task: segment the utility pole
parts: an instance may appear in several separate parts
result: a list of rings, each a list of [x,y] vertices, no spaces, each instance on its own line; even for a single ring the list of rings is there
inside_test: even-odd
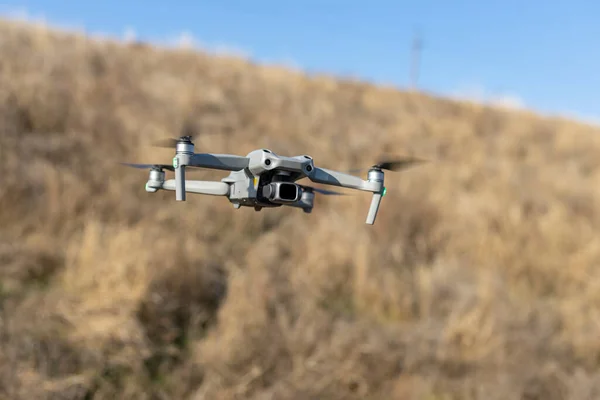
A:
[[[410,75],[411,89],[417,91],[417,83],[419,75],[420,63],[420,55],[423,45],[420,35],[417,31],[413,37],[411,56],[411,66]]]

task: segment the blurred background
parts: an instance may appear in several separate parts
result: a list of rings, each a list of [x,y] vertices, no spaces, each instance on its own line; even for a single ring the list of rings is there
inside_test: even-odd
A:
[[[0,346],[0,398],[13,399],[514,399],[600,399],[600,244],[599,240],[600,108],[595,98],[600,88],[600,60],[593,51],[600,33],[600,6],[590,1],[421,2],[263,1],[83,2],[38,0],[0,3]],[[188,194],[186,202],[176,202],[173,191],[145,192],[148,171],[125,168],[120,162],[170,163],[174,151],[149,145],[158,138],[177,137],[188,122],[197,127],[196,152],[243,154],[262,147],[287,156],[310,154],[318,166],[340,170],[369,167],[383,155],[412,155],[431,161],[406,171],[386,173],[387,191],[374,226],[365,225],[371,195],[347,190],[347,196],[317,196],[312,214],[293,208],[235,210],[225,198]],[[228,173],[196,169],[187,179],[220,179]]]

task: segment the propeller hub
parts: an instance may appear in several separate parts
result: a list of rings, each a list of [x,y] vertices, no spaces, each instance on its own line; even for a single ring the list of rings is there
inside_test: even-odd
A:
[[[161,188],[165,180],[165,172],[158,169],[152,168],[149,172],[149,178],[146,184],[145,189],[147,192],[154,193]]]
[[[367,180],[371,182],[383,182],[384,180],[384,174],[380,167],[376,166],[374,166],[369,170]]]
[[[154,168],[152,168],[149,173],[149,179],[155,181],[164,181],[165,173],[165,172],[160,169]]]
[[[177,141],[176,146],[176,153],[181,154],[193,154],[194,152],[194,145],[189,136],[184,136]]]

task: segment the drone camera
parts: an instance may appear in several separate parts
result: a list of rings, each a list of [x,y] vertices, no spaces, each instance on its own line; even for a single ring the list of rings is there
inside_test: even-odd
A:
[[[269,200],[275,203],[286,203],[295,202],[299,200],[300,194],[300,190],[297,184],[286,182],[272,182],[262,188],[262,195]]]
[[[290,183],[281,182],[278,187],[279,191],[279,196],[282,200],[289,201],[294,201],[298,200],[299,194],[298,186],[296,184]]]

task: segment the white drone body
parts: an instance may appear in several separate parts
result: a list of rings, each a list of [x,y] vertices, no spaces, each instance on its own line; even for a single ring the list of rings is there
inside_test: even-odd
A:
[[[267,149],[254,150],[245,156],[227,154],[195,153],[194,146],[190,136],[183,136],[175,141],[175,155],[172,165],[152,164],[125,164],[138,168],[150,168],[149,179],[146,184],[146,191],[152,193],[162,190],[175,191],[177,201],[186,201],[186,193],[192,193],[226,197],[235,208],[246,207],[254,207],[258,212],[263,208],[287,206],[299,208],[308,214],[312,211],[315,193],[330,195],[339,193],[316,188],[296,183],[301,179],[306,178],[315,183],[363,191],[372,193],[372,198],[365,224],[374,225],[382,198],[385,193],[383,169],[388,169],[383,164],[375,165],[369,169],[366,180],[352,175],[315,166],[313,159],[309,154],[290,157],[278,155]],[[191,167],[230,171],[230,174],[219,181],[185,180],[186,169]],[[174,171],[176,178],[165,180],[164,169]],[[404,164],[415,162],[414,159],[398,162]]]

